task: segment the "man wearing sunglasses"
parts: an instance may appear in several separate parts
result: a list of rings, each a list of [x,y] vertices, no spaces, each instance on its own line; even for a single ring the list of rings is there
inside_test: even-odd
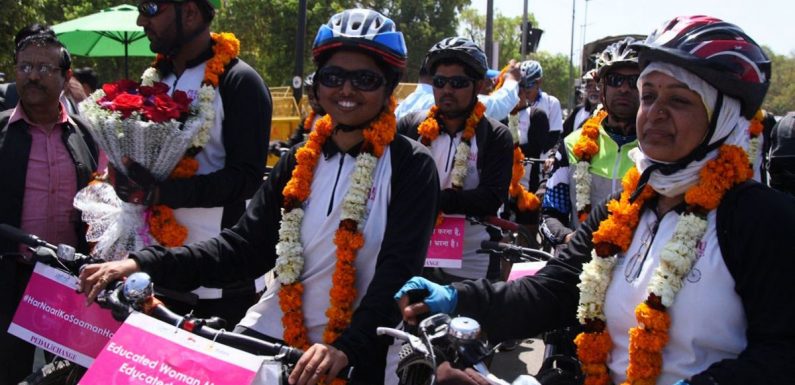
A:
[[[769,184],[772,187],[795,196],[795,112],[790,112],[773,127],[771,134],[771,145],[768,164]]]
[[[513,140],[506,126],[488,116],[488,112],[477,121],[475,110],[485,109],[478,100],[478,93],[486,81],[485,75],[488,68],[485,55],[481,48],[469,39],[458,37],[445,38],[432,47],[425,58],[431,76],[436,109],[432,117],[425,111],[414,112],[401,119],[398,125],[398,131],[414,139],[422,140],[434,157],[441,185],[440,210],[442,214],[463,215],[470,217],[480,217],[494,215],[507,198],[511,174]],[[466,222],[464,226],[462,268],[441,268],[425,271],[431,280],[448,283],[465,279],[494,278],[499,277],[499,261],[491,262],[488,256],[476,253],[481,241],[491,239],[484,226]],[[462,147],[463,135],[466,130],[468,119],[474,127],[474,136],[470,139],[468,155],[464,162],[455,162]],[[435,139],[428,140],[420,135],[420,127],[437,126]],[[462,186],[454,186],[456,172],[464,174]]]
[[[128,166],[131,171],[129,180],[119,173],[114,184],[122,199],[148,205],[161,204],[173,208],[177,221],[188,229],[187,244],[209,239],[235,224],[245,210],[246,200],[251,198],[261,183],[266,163],[272,111],[272,103],[269,90],[257,72],[234,54],[235,39],[227,34],[210,34],[210,24],[222,0],[139,1],[137,25],[142,26],[150,42],[150,49],[163,56],[153,66],[161,81],[170,87],[169,93],[179,90],[186,92],[197,106],[200,87],[209,84],[215,88],[213,107],[215,111],[215,121],[209,132],[209,139],[195,156],[199,166],[195,175],[185,179],[169,179],[153,184],[142,167]],[[200,287],[194,291],[199,297],[199,305],[192,308],[199,317],[215,315],[225,318],[229,324],[236,324],[248,308],[256,302],[258,292],[264,290],[264,280],[260,279],[223,287]],[[223,68],[214,86],[209,80],[208,73],[218,74],[218,66]],[[176,303],[170,305],[181,311],[191,310]],[[222,51],[232,59],[223,66]],[[135,196],[147,197],[144,202],[136,200]],[[137,176],[132,170],[140,170]]]
[[[635,40],[628,37],[607,47],[596,59],[597,74],[596,74],[602,107],[608,114],[599,127],[598,151],[588,162],[588,172],[591,182],[586,185],[582,182],[589,178],[580,179],[580,187],[575,176],[575,168],[578,163],[586,160],[577,158],[574,154],[573,148],[579,141],[583,131],[579,128],[565,137],[557,155],[557,168],[547,182],[547,189],[542,206],[541,233],[548,242],[556,246],[567,242],[580,222],[579,214],[590,212],[590,206],[599,204],[610,195],[621,190],[621,178],[633,164],[627,153],[638,145],[635,130],[635,121],[640,101],[637,86],[639,71],[636,49],[629,47]],[[584,209],[578,209],[577,189],[584,196],[588,196],[587,201],[580,200],[579,205]]]

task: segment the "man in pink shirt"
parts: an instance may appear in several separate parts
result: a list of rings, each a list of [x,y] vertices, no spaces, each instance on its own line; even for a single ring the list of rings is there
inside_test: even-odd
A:
[[[62,243],[73,245],[85,252],[86,248],[80,214],[71,205],[76,192],[87,184],[97,167],[98,150],[79,118],[70,116],[59,99],[66,83],[71,76],[69,53],[52,33],[44,32],[31,35],[21,40],[17,46],[15,58],[16,80],[20,99],[15,108],[0,113],[0,174],[3,178],[0,194],[0,222],[15,226],[55,244]],[[10,335],[6,331],[32,271],[32,265],[24,258],[29,254],[24,246],[0,238],[0,363],[0,385],[16,384],[31,372],[34,348],[26,342]]]

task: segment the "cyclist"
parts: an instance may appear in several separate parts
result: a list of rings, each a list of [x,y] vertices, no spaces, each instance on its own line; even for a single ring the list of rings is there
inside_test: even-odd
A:
[[[581,129],[576,130],[564,138],[564,144],[559,150],[557,168],[547,182],[542,208],[541,232],[547,242],[555,247],[567,242],[580,222],[589,214],[592,204],[597,204],[621,189],[621,178],[632,165],[628,152],[637,147],[635,122],[639,101],[636,83],[639,72],[637,61],[637,50],[630,45],[636,41],[631,38],[626,38],[607,47],[597,58],[597,76],[600,84],[599,88],[604,112],[595,114],[584,123]]]
[[[313,87],[315,73],[313,72],[305,77],[304,82],[304,89],[307,96],[308,102],[310,109],[303,119],[301,123],[287,141],[275,141],[270,143],[270,152],[280,155],[281,149],[288,149],[306,140],[314,125],[317,121],[325,115],[323,108],[319,105],[315,96],[312,91]]]
[[[582,103],[574,108],[563,123],[563,127],[562,136],[565,137],[573,131],[580,128],[585,121],[589,118],[600,103],[600,93],[596,77],[597,71],[593,69],[586,72],[582,77],[582,85],[583,99]]]
[[[494,215],[507,197],[511,174],[513,140],[505,125],[484,115],[485,107],[478,99],[478,90],[483,86],[487,69],[486,56],[480,47],[471,40],[461,37],[448,37],[435,44],[426,54],[426,62],[433,80],[435,106],[428,112],[415,112],[401,119],[398,125],[399,132],[426,145],[434,157],[441,184],[440,207],[441,214],[460,214],[468,216],[481,216]],[[491,239],[486,227],[480,224],[465,223],[462,262],[461,269],[439,268],[428,271],[440,282],[451,282],[465,279],[496,278],[499,274],[498,263],[491,263],[487,255],[476,253],[482,241]]]
[[[404,317],[411,318],[425,308],[471,316],[481,321],[492,340],[525,337],[578,320],[585,330],[575,340],[587,383],[706,384],[779,384],[792,382],[787,368],[795,357],[795,340],[791,325],[795,324],[795,260],[783,257],[795,254],[793,242],[783,242],[795,227],[795,203],[785,195],[753,181],[747,153],[749,121],[760,106],[769,85],[771,63],[762,49],[736,26],[708,16],[677,17],[663,25],[638,46],[642,70],[640,81],[642,100],[637,119],[640,148],[630,153],[635,165],[626,175],[620,199],[596,207],[567,247],[536,275],[507,283],[468,281],[444,287],[425,282],[413,287],[427,287],[432,294],[422,303],[404,307]]]
[[[771,145],[768,164],[769,184],[772,187],[795,196],[795,112],[790,112],[773,127],[771,134]]]
[[[435,217],[439,184],[433,160],[423,146],[396,133],[393,92],[405,67],[407,54],[403,37],[392,20],[370,9],[352,9],[336,14],[318,30],[312,50],[317,69],[312,91],[328,115],[317,123],[307,142],[281,157],[267,181],[259,188],[239,222],[213,239],[177,248],[152,247],[130,254],[130,259],[87,267],[81,275],[81,287],[91,299],[108,281],[141,270],[150,274],[156,284],[163,283],[186,289],[202,284],[221,284],[257,276],[275,267],[276,281],[247,313],[235,330],[261,338],[284,340],[290,345],[307,350],[290,376],[291,384],[314,384],[324,375],[334,376],[346,364],[355,365],[355,383],[383,383],[387,343],[376,336],[376,326],[397,326],[401,316],[389,298],[406,279],[421,272]]]

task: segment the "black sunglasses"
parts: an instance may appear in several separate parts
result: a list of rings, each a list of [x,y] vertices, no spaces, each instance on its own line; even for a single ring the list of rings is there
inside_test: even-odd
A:
[[[468,87],[472,84],[472,79],[464,76],[457,76],[447,77],[439,75],[435,75],[432,80],[433,86],[440,89],[445,87],[449,83],[452,88],[456,89],[460,89]]]
[[[373,91],[381,87],[385,82],[385,77],[373,71],[364,69],[358,70],[348,71],[336,66],[330,67],[325,67],[318,71],[316,75],[316,80],[325,87],[333,88],[342,87],[346,80],[350,80],[352,86],[358,90],[363,91]]]
[[[139,14],[149,18],[153,17],[157,15],[164,9],[161,5],[168,3],[165,1],[146,1],[138,4],[138,8]]]
[[[637,82],[639,78],[639,75],[626,75],[615,73],[608,73],[605,78],[605,83],[609,86],[617,88],[621,87],[626,80],[630,88],[633,89],[637,89]]]

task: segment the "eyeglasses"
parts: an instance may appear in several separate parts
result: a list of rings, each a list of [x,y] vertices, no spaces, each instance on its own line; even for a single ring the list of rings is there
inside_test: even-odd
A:
[[[334,88],[342,87],[346,80],[349,80],[354,88],[361,91],[373,91],[381,87],[385,82],[385,78],[381,75],[373,71],[364,69],[358,70],[348,71],[335,66],[325,67],[318,71],[316,75],[316,80],[325,87]]]
[[[452,88],[456,89],[460,89],[468,87],[472,84],[472,79],[464,76],[457,76],[447,77],[439,75],[435,75],[432,80],[433,86],[440,89],[445,87],[449,83]]]
[[[625,81],[628,81],[628,84],[631,89],[637,89],[637,82],[639,78],[639,74],[631,75],[625,75],[617,73],[608,73],[605,78],[605,83],[609,86],[617,88],[621,87]]]
[[[157,15],[165,9],[162,6],[168,2],[158,1],[145,1],[138,4],[138,8],[139,14],[149,18],[153,17]]]
[[[42,76],[50,76],[56,72],[61,70],[61,66],[55,66],[50,64],[42,63],[35,65],[31,63],[21,63],[16,66],[17,71],[22,74],[29,75],[35,71]]]

